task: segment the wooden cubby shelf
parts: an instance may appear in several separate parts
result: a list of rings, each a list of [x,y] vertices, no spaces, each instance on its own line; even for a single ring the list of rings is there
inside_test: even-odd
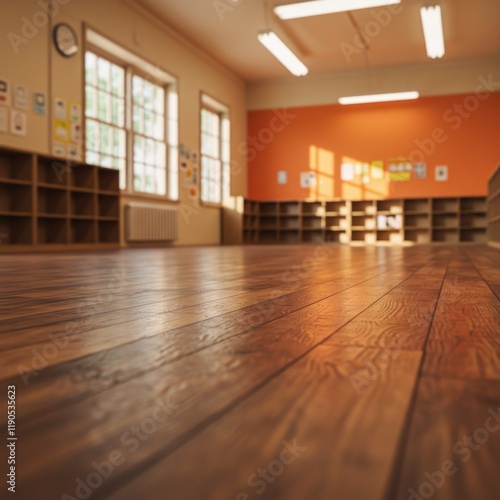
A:
[[[119,171],[83,164],[72,163],[48,156],[0,148],[0,251],[14,251],[18,249],[83,248],[89,245],[118,246],[120,241],[120,204]]]
[[[497,248],[500,248],[500,165],[492,175],[488,183],[487,215],[487,243]]]
[[[424,198],[412,199],[370,200],[286,201],[262,201],[244,200],[243,231],[243,242],[252,244],[267,243],[296,243],[321,241],[357,245],[373,244],[378,245],[444,243],[484,243],[486,239],[486,214],[487,206],[485,197],[457,197],[453,198]],[[494,219],[500,224],[500,204]]]

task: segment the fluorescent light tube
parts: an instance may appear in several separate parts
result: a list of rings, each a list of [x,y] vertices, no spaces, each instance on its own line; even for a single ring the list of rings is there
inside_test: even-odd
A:
[[[421,9],[421,16],[427,52],[428,57],[433,59],[442,57],[445,53],[442,19],[440,6],[423,7]]]
[[[382,94],[375,94],[371,95],[357,96],[343,97],[339,98],[338,102],[343,105],[353,104],[374,103],[393,101],[407,100],[411,100],[419,98],[419,93],[415,91],[411,91],[409,92],[390,93]]]
[[[308,73],[308,69],[295,55],[279,37],[272,31],[266,31],[258,35],[258,39],[290,72],[296,76],[304,76]]]
[[[280,18],[284,20],[343,12],[361,9],[377,7],[398,4],[402,1],[400,0],[313,0],[276,6],[274,9],[275,14]]]

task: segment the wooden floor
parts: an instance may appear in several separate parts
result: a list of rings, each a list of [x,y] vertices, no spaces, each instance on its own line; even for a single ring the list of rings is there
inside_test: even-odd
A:
[[[500,251],[482,246],[427,246],[407,248],[358,248],[312,245],[133,250],[93,253],[1,256],[0,423],[4,437],[7,426],[7,385],[16,385],[17,497],[21,499],[200,500],[394,500],[432,498],[440,500],[499,500],[500,484]],[[7,456],[3,438],[0,469],[5,479]],[[3,479],[0,496],[7,499],[7,486]]]

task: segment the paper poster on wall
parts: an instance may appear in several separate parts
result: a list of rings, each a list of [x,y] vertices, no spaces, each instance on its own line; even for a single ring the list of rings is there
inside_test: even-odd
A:
[[[74,122],[75,123],[71,123],[70,130],[70,139],[72,143],[80,144],[82,140],[82,128],[80,123]]]
[[[371,179],[374,180],[383,180],[384,178],[384,162],[382,161],[372,161],[370,165],[371,175]]]
[[[67,119],[67,104],[65,99],[59,98],[55,98],[54,103],[54,117],[59,120],[66,121]]]
[[[8,131],[8,108],[4,106],[0,106],[0,132],[5,133],[9,132]]]
[[[26,136],[27,132],[27,116],[24,112],[16,110],[11,110],[11,133],[15,135]]]
[[[52,154],[56,156],[63,157],[67,156],[66,155],[66,145],[57,142],[53,142],[52,147]]]
[[[435,180],[439,182],[449,181],[448,180],[448,166],[436,166],[435,171]]]
[[[300,184],[301,188],[307,188],[312,187],[316,185],[316,173],[314,172],[302,172],[300,176]]]
[[[341,164],[341,180],[344,181],[353,181],[355,177],[354,166],[351,162],[345,162]]]
[[[68,125],[66,121],[58,119],[54,119],[54,141],[61,142],[68,142],[69,138],[69,134]]]
[[[75,145],[68,145],[67,148],[67,158],[71,159],[72,160],[80,160],[81,156],[79,150],[79,146]]]
[[[77,102],[70,102],[70,122],[73,123],[81,123],[82,119],[81,105]]]
[[[27,103],[28,91],[25,85],[16,84],[14,87],[13,96],[14,94],[13,105],[16,109],[23,110],[27,110]]]
[[[9,82],[5,80],[1,79],[0,80],[0,105],[10,106],[10,97]]]
[[[415,163],[413,166],[413,175],[415,179],[425,179],[427,176],[427,167],[426,163]]]
[[[45,115],[46,113],[46,96],[45,94],[40,92],[36,92],[35,94],[34,92],[34,110],[35,114],[40,115]]]
[[[193,200],[198,199],[198,190],[197,186],[191,186],[188,191],[189,197],[189,198]]]
[[[287,172],[285,171],[278,171],[277,176],[277,183],[281,185],[286,185],[287,183]]]
[[[405,182],[411,180],[412,165],[409,159],[401,158],[393,159],[388,161],[389,180],[393,182]]]

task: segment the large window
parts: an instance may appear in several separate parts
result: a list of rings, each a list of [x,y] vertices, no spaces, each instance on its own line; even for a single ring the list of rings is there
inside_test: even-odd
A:
[[[225,182],[229,165],[230,154],[229,145],[229,120],[227,111],[219,104],[207,97],[202,97],[201,122],[201,200],[206,203],[220,205],[223,199]],[[214,103],[217,107],[213,107]]]
[[[178,152],[177,96],[175,90],[175,86],[161,70],[148,64],[118,47],[113,47],[108,43],[116,56],[109,56],[96,49],[87,52],[85,60],[86,68],[86,159],[87,163],[120,170],[120,187],[130,193],[141,193],[166,197],[173,200],[178,199]]]

